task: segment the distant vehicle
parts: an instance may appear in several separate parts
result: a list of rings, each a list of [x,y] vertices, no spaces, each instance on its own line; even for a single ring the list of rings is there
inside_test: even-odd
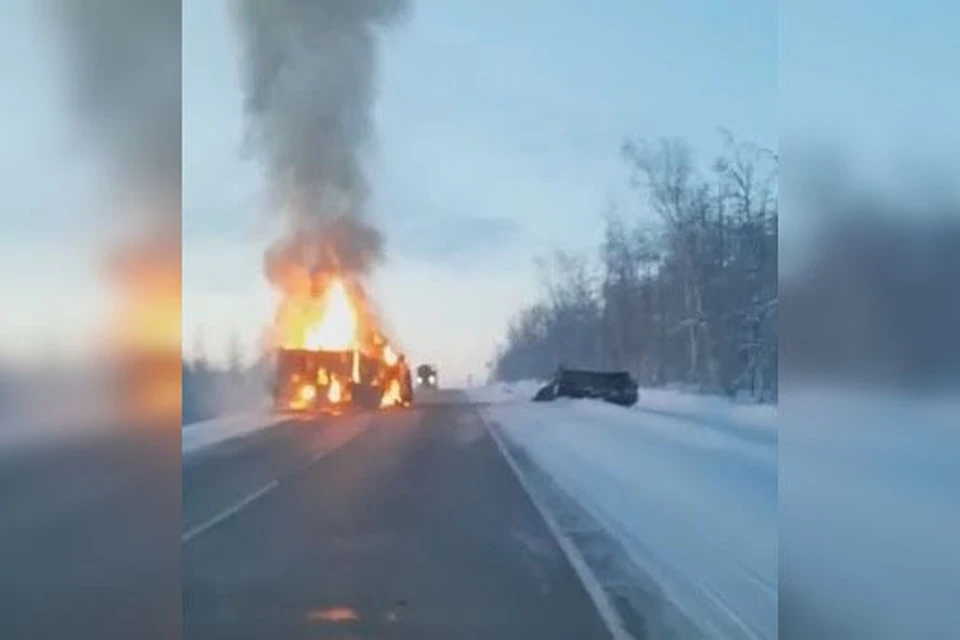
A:
[[[417,367],[417,382],[418,386],[426,388],[437,388],[438,386],[437,368],[433,365],[427,364],[423,364]]]
[[[535,401],[551,401],[559,397],[599,399],[623,406],[633,406],[638,400],[638,384],[628,372],[622,371],[607,372],[601,371],[559,369],[552,380],[537,392],[533,399]]]

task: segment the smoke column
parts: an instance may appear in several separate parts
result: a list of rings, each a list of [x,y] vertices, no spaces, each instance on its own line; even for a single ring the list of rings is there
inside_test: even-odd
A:
[[[289,290],[291,270],[309,274],[335,269],[359,275],[366,273],[382,255],[382,235],[367,219],[368,186],[363,170],[362,154],[372,135],[372,107],[376,97],[376,61],[378,33],[405,16],[408,8],[406,0],[240,0],[237,15],[243,55],[244,106],[248,122],[247,142],[265,165],[273,206],[287,217],[288,234],[266,252],[266,275],[274,285]]]

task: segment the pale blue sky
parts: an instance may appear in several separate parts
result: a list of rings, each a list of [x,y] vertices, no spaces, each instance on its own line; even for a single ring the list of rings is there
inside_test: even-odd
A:
[[[372,213],[387,231],[388,258],[375,275],[377,299],[395,336],[414,361],[436,361],[450,380],[481,374],[510,316],[535,293],[534,257],[558,249],[593,252],[600,238],[603,208],[611,198],[628,198],[618,147],[625,135],[681,135],[707,155],[718,147],[717,127],[727,127],[741,137],[776,147],[777,51],[776,5],[766,2],[715,3],[544,1],[450,2],[419,2],[409,20],[385,36],[381,52],[381,89],[376,111],[378,135],[368,163],[373,191]],[[239,151],[243,128],[236,44],[225,5],[213,2],[184,5],[184,344],[191,349],[201,326],[207,351],[223,351],[214,338],[233,328],[251,345],[272,311],[271,295],[260,275],[262,251],[274,231],[255,163],[242,161]]]
[[[716,149],[719,125],[768,147],[824,139],[873,160],[903,146],[955,155],[960,148],[960,50],[955,46],[960,4],[933,0],[645,1],[525,0],[418,2],[408,23],[390,33],[383,43],[377,145],[369,159],[374,212],[388,229],[389,255],[376,277],[380,302],[397,337],[415,359],[436,360],[453,378],[480,372],[509,316],[533,294],[532,256],[556,249],[590,250],[597,244],[605,202],[626,196],[617,148],[624,135],[683,135],[706,157]],[[97,161],[70,119],[54,41],[33,0],[0,2],[0,75],[4,80],[0,158],[0,224],[5,232],[0,281],[4,303],[0,352],[75,340],[78,328],[95,324],[101,290],[90,253],[103,243]],[[183,6],[184,331],[188,350],[202,326],[211,355],[223,353],[226,333],[235,328],[251,350],[272,309],[271,296],[262,279],[260,257],[272,231],[256,166],[240,159],[242,119],[234,37],[223,0],[207,0]],[[780,219],[784,238],[797,238],[805,220],[787,208]]]

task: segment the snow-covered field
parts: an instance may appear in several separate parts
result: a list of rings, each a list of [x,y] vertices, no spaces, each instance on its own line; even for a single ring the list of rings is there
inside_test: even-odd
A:
[[[778,484],[777,480],[778,438],[775,407],[739,405],[722,399],[687,396],[679,392],[642,390],[639,407],[627,409],[590,400],[529,403],[537,383],[499,385],[468,391],[473,401],[488,403],[481,408],[489,422],[496,424],[512,445],[517,446],[569,496],[601,525],[669,602],[697,626],[706,638],[776,638],[778,619]]]

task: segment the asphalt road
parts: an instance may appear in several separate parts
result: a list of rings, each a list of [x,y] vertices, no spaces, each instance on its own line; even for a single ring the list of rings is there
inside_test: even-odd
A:
[[[185,460],[183,473],[182,590],[184,638],[285,638],[552,639],[587,639],[609,637],[588,595],[484,426],[476,409],[458,401],[458,396],[437,394],[434,404],[420,404],[410,409],[287,422],[245,438],[224,443]]]

